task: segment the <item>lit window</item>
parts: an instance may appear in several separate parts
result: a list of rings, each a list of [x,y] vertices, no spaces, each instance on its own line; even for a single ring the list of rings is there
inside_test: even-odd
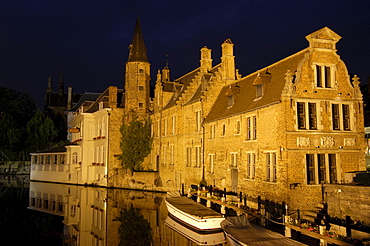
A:
[[[224,124],[222,124],[221,132],[221,136],[225,136],[226,132],[226,125]]]
[[[195,155],[196,153],[195,159],[196,163],[195,164],[196,167],[200,167],[201,165],[201,148],[202,147],[199,146],[195,147]]]
[[[317,130],[317,116],[316,103],[297,102],[297,111],[298,129],[313,130]]]
[[[215,132],[216,126],[213,124],[211,124],[210,127],[210,134],[209,138],[211,139],[215,139]]]
[[[240,128],[241,122],[240,121],[236,121],[235,128],[235,134],[239,135],[240,134],[241,126]]]
[[[337,175],[336,154],[306,154],[306,167],[307,183],[308,185],[326,183],[337,183]]]
[[[351,130],[350,121],[350,109],[349,105],[345,104],[332,104],[332,124],[333,130],[342,130],[347,131]]]
[[[187,157],[186,166],[191,166],[192,158],[192,149],[191,147],[187,147],[186,152]]]
[[[255,178],[255,161],[256,157],[255,153],[247,153],[247,157],[246,174],[246,178],[254,180]]]
[[[233,167],[237,167],[238,165],[238,154],[237,152],[235,153],[230,153],[231,155],[231,166]]]
[[[200,123],[202,123],[201,120],[202,122],[201,115],[201,111],[196,111],[196,131],[200,131],[201,129],[202,124]]]
[[[253,140],[257,139],[257,123],[256,116],[252,116],[247,118],[247,137],[246,135],[247,140]]]
[[[266,153],[266,181],[271,182],[276,182],[276,153],[272,152],[268,152],[270,153]]]
[[[214,173],[214,166],[215,158],[215,154],[209,154],[209,171],[210,173]]]
[[[316,81],[316,87],[323,88],[332,88],[334,83],[334,70],[331,66],[319,65],[315,65]]]

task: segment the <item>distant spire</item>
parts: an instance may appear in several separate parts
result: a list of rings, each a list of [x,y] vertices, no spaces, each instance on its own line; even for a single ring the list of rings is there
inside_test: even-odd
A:
[[[147,62],[148,60],[146,52],[146,48],[145,46],[139,17],[137,17],[135,28],[131,45],[129,47],[129,53],[128,62],[139,61],[143,62]]]
[[[59,96],[63,96],[64,94],[64,87],[63,72],[61,67],[60,69],[60,74],[59,79],[58,92]]]

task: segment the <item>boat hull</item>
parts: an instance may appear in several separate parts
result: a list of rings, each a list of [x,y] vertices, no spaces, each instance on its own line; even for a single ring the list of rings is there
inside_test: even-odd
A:
[[[168,211],[169,215],[174,219],[183,224],[187,227],[195,231],[201,231],[204,233],[213,233],[222,231],[220,223],[225,219],[221,215],[209,216],[205,217],[207,218],[202,218],[202,216],[199,216],[193,215],[187,212],[182,210],[179,208],[174,204],[170,202],[166,199],[165,201]],[[198,204],[194,202],[194,206],[199,205],[205,207],[202,205]]]

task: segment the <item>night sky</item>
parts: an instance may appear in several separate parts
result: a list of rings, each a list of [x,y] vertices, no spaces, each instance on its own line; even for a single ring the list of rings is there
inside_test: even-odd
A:
[[[156,77],[157,70],[163,68],[168,59],[172,80],[196,68],[199,64],[199,51],[204,45],[212,49],[213,65],[219,63],[221,52],[220,44],[229,37],[235,45],[236,66],[244,76],[308,47],[305,36],[323,27],[327,26],[342,37],[337,46],[338,53],[347,65],[350,74],[357,74],[364,83],[370,75],[370,1],[366,0],[306,1],[302,0],[274,1],[257,0],[219,1],[194,0],[178,1],[140,1],[128,0],[84,1],[80,0],[66,1],[39,0],[35,1],[1,0],[0,8],[0,85],[30,94],[36,101],[38,107],[42,108],[48,77],[52,77],[54,90],[57,90],[60,68],[63,68],[65,86],[71,85],[76,93],[104,91],[110,84],[123,88],[124,67],[128,56],[128,47],[131,42],[136,19],[139,15],[151,68],[152,84]]]

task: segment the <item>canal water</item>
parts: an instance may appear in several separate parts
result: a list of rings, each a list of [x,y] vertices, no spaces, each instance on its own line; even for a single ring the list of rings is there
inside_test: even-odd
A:
[[[11,176],[0,176],[0,245],[43,245],[94,246],[117,245],[121,246],[172,245],[176,246],[209,245],[226,245],[223,233],[203,235],[194,232],[184,227],[169,217],[164,201],[165,194],[161,193],[119,189],[112,189],[38,182],[30,182],[27,175],[15,175]]]

